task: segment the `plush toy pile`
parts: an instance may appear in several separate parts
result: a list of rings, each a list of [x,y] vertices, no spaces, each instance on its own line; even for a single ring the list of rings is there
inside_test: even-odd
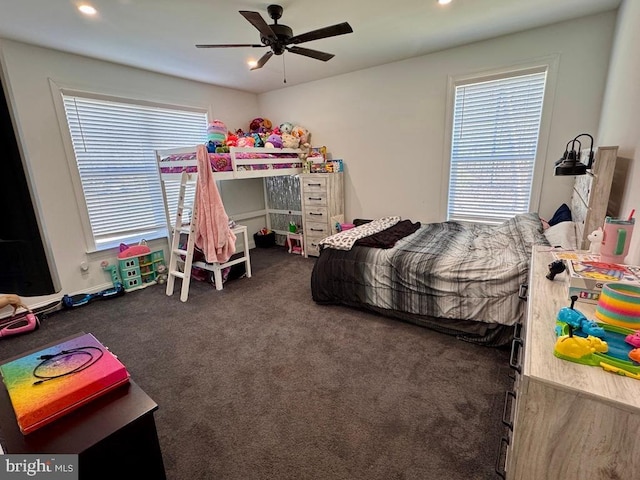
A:
[[[229,147],[235,146],[240,147],[294,148],[310,149],[310,133],[306,128],[289,122],[285,122],[274,127],[271,121],[265,118],[254,118],[249,124],[248,132],[238,128],[235,132],[229,131],[226,125],[220,120],[210,121],[207,131],[207,148],[210,153],[224,153],[229,151]]]

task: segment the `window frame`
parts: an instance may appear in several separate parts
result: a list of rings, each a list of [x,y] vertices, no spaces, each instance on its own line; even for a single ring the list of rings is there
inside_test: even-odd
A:
[[[81,177],[75,155],[74,146],[66,116],[63,95],[76,96],[90,99],[101,100],[144,107],[185,111],[204,114],[206,123],[211,117],[209,109],[201,107],[172,104],[156,101],[151,101],[111,94],[99,93],[69,86],[62,86],[49,78],[50,87],[54,101],[55,108],[69,170],[71,180],[80,218],[80,223],[85,240],[86,253],[93,253],[107,251],[118,247],[119,243],[129,243],[136,242],[141,239],[139,235],[133,235],[129,237],[124,237],[108,244],[98,245],[94,236],[88,208]],[[166,213],[165,193],[158,170],[156,179],[163,200],[162,211]],[[166,229],[144,238],[147,240],[159,239],[169,237]]]
[[[514,65],[472,73],[448,76],[447,81],[445,132],[443,147],[442,191],[440,217],[449,221],[448,214],[449,186],[450,181],[453,126],[456,88],[459,86],[546,71],[547,75],[543,98],[537,149],[534,164],[529,205],[529,211],[535,212],[539,211],[548,145],[559,62],[559,55],[556,54]]]

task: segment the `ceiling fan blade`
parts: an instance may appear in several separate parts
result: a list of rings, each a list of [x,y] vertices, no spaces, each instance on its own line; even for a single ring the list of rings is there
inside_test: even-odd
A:
[[[249,70],[255,70],[263,67],[269,59],[273,56],[273,52],[272,51],[268,51],[260,58],[256,65]]]
[[[335,25],[322,28],[291,37],[287,42],[287,44],[297,44],[320,39],[351,33],[354,32],[348,22],[343,22]]]
[[[196,44],[195,47],[198,48],[224,48],[245,47],[265,47],[265,45],[259,44]]]
[[[239,13],[245,17],[261,34],[265,37],[276,39],[277,37],[276,35],[269,25],[268,25],[260,14],[261,13],[250,11],[239,11]]]
[[[309,57],[323,61],[328,61],[336,55],[328,53],[310,49],[301,47],[294,46],[292,47],[288,47],[286,48],[289,52]]]

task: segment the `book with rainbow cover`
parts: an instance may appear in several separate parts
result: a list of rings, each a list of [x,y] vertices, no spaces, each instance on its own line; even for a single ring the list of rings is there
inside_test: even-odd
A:
[[[15,412],[18,425],[23,434],[30,433],[111,390],[129,382],[129,374],[124,365],[103,345],[91,334],[82,334],[50,347],[45,348],[0,365],[0,372]]]

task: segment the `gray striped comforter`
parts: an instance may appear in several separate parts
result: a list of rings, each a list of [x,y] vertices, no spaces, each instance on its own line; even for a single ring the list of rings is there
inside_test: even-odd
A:
[[[523,318],[524,304],[518,297],[520,285],[528,282],[528,269],[533,244],[547,244],[538,214],[529,213],[516,216],[500,225],[469,225],[453,222],[426,224],[413,234],[400,240],[390,250],[354,246],[350,251],[323,249],[313,269],[311,283],[313,299],[319,303],[343,304],[404,312],[413,315],[461,320],[470,320],[494,324],[512,325]]]

